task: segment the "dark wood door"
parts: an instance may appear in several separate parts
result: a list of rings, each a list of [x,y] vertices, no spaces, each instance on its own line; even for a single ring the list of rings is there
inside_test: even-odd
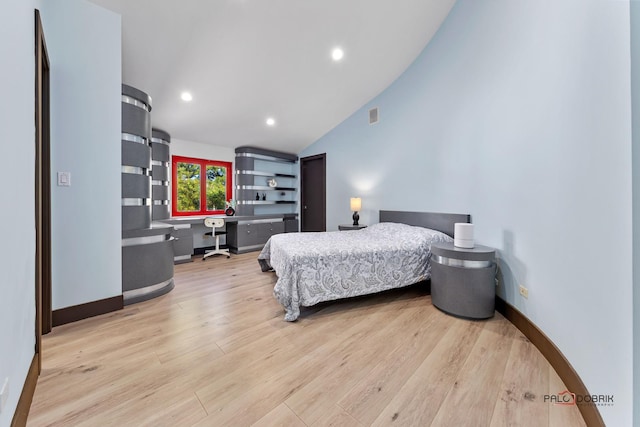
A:
[[[326,154],[318,155],[307,157],[301,159],[301,231],[305,232],[314,231],[326,231]]]

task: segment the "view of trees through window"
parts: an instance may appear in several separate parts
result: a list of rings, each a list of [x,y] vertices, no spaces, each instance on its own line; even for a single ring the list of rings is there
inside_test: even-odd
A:
[[[174,197],[172,203],[173,215],[221,213],[225,208],[225,202],[231,199],[231,163],[218,161],[173,156],[172,164],[173,170],[173,192]]]
[[[206,183],[206,190],[207,210],[225,210],[226,194],[226,168],[217,166],[207,166],[206,171],[207,182]]]

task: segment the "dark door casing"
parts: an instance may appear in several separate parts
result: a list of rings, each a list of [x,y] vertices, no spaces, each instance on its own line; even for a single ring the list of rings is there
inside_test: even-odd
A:
[[[36,352],[40,353],[40,336],[51,331],[51,317],[52,313],[51,302],[51,219],[50,206],[51,202],[50,135],[49,75],[50,69],[48,56],[39,11],[35,9],[35,57],[35,126],[36,130],[35,147],[35,193],[36,249]]]
[[[301,159],[301,232],[322,231],[326,231],[326,153],[307,157]]]

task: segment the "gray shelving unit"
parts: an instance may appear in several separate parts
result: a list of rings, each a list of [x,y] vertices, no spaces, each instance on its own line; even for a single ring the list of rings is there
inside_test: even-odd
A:
[[[298,191],[297,185],[298,159],[297,155],[252,147],[237,147],[235,163],[236,171],[236,196],[237,204],[236,211],[238,215],[249,215],[290,214],[296,212]]]
[[[272,235],[287,232],[297,232],[299,228],[297,215],[298,191],[298,159],[297,155],[252,147],[237,147],[235,163],[236,171],[236,215],[250,217],[250,219],[227,223],[227,244],[232,252],[241,253],[261,249]]]

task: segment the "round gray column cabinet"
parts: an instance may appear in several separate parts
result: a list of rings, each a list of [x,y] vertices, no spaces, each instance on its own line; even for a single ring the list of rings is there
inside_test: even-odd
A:
[[[130,86],[122,84],[122,91],[122,226],[122,230],[128,230],[148,228],[151,222],[151,121],[150,117],[151,107],[151,97],[143,92]]]
[[[459,317],[471,319],[486,319],[494,316],[495,304],[495,278],[496,272],[495,249],[484,246],[477,245],[473,248],[459,248],[450,243],[434,243],[431,247],[431,296],[433,305],[445,313]]]
[[[159,129],[152,129],[151,143],[152,155],[151,166],[152,164],[152,220],[170,219],[170,135],[166,132]]]
[[[173,226],[152,221],[152,159],[151,100],[150,95],[130,86],[122,85],[122,277],[123,297],[125,305],[147,300],[169,292],[174,287],[173,240],[171,236]],[[157,192],[168,212],[168,177],[166,171],[168,160],[161,163],[165,170],[158,170],[158,179],[166,189],[166,192]],[[158,155],[164,159],[168,154],[168,134],[162,132],[158,137],[167,139],[166,145],[158,139]],[[159,211],[158,215],[168,219],[168,214]]]

